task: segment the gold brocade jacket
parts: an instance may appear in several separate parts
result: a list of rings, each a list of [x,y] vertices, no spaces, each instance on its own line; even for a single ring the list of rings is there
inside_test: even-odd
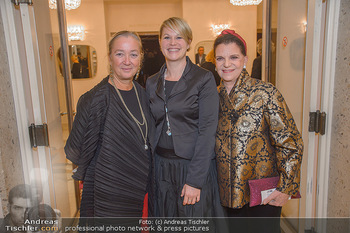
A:
[[[271,84],[249,77],[247,71],[243,70],[235,85],[232,89],[229,95],[222,83],[218,88],[220,99],[220,106],[219,121],[216,138],[216,148],[218,172],[218,180],[222,205],[231,208],[241,208],[250,201],[249,196],[250,196],[248,180],[264,178],[276,176],[281,176],[277,186],[277,190],[290,195],[294,195],[299,191],[300,179],[300,171],[303,149],[303,144],[302,139],[284,99],[279,91]]]

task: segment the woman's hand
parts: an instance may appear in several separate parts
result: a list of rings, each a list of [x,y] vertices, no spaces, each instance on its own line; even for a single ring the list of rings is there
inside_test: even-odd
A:
[[[268,197],[264,199],[262,204],[266,205],[267,204],[274,206],[282,206],[288,202],[290,196],[287,194],[282,193],[276,190],[270,194]]]
[[[197,202],[199,202],[200,198],[200,194],[201,190],[190,186],[186,184],[185,184],[183,188],[181,193],[181,197],[185,197],[183,199],[183,205],[192,205],[196,203]]]

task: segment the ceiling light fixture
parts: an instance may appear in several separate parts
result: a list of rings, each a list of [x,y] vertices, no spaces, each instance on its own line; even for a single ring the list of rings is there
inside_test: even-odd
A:
[[[76,9],[80,6],[81,2],[81,0],[65,0],[65,9],[68,10]],[[57,0],[49,0],[49,5],[50,9],[57,9]]]
[[[261,0],[230,0],[230,3],[236,6],[241,6],[254,5],[258,5],[263,1]]]

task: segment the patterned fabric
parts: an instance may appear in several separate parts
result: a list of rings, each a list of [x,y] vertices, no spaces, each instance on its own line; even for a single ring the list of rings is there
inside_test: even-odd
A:
[[[298,192],[300,183],[300,170],[303,148],[303,144],[302,139],[284,99],[281,94],[272,84],[266,83],[256,79],[250,78],[246,70],[243,70],[235,85],[232,89],[229,96],[222,82],[218,89],[220,100],[220,106],[219,121],[216,139],[216,147],[219,185],[221,201],[224,206],[232,208],[240,208],[249,202],[249,191],[248,180],[264,178],[280,175],[280,179],[278,183],[277,190],[290,195],[294,195]]]

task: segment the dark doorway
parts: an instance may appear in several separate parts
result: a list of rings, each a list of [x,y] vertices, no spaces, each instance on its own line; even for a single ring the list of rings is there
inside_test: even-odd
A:
[[[143,86],[145,87],[146,82],[147,78],[154,74],[158,72],[165,61],[165,59],[160,49],[158,37],[158,35],[142,35],[143,34],[140,35],[144,51],[144,56],[143,65],[138,78],[137,81],[139,83]]]

